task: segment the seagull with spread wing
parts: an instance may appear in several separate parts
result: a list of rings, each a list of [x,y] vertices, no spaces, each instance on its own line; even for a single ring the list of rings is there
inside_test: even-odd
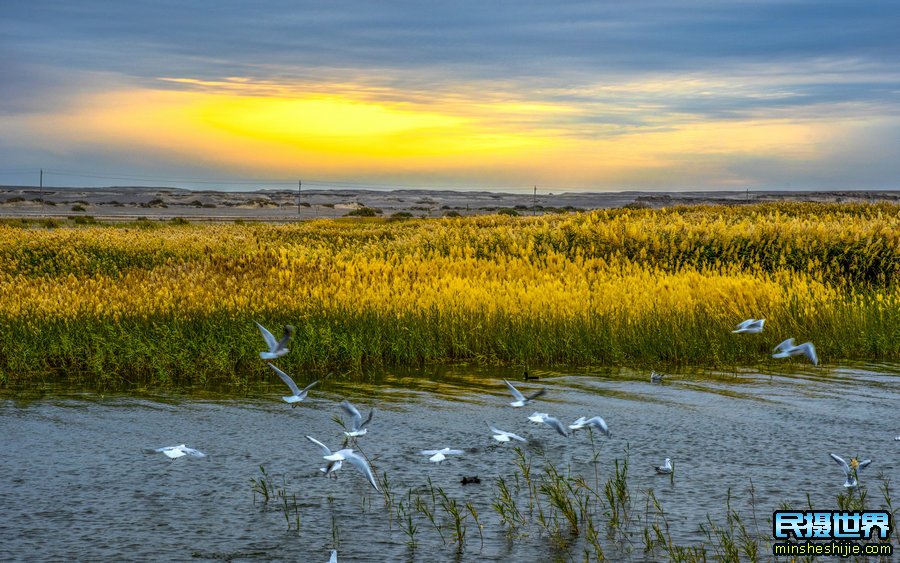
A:
[[[294,334],[294,328],[291,324],[285,325],[283,334],[280,340],[277,341],[271,332],[259,323],[254,321],[265,341],[269,351],[259,353],[260,357],[265,360],[271,360],[283,356],[289,352],[287,346]]]
[[[331,462],[327,468],[320,468],[328,476],[342,467],[344,461],[347,461],[366,477],[375,490],[379,491],[374,475],[368,463],[365,458],[357,454],[351,449],[343,449],[333,453],[325,444],[307,435],[307,439],[318,446],[322,451],[324,460]]]
[[[546,389],[540,389],[534,393],[526,397],[513,386],[510,382],[505,379],[502,379],[507,386],[515,399],[515,401],[510,403],[511,406],[516,407],[520,407],[524,406],[530,402],[546,393]]]
[[[296,384],[291,377],[271,363],[270,362],[266,364],[274,370],[277,375],[287,384],[293,394],[289,396],[283,396],[282,399],[293,407],[296,407],[298,403],[303,401],[308,395],[309,390],[321,381],[317,380],[301,390]]]

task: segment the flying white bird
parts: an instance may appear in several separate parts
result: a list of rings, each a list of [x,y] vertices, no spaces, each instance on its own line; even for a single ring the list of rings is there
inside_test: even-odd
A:
[[[276,341],[272,333],[256,321],[254,321],[265,341],[268,348],[268,352],[259,352],[260,357],[265,360],[271,360],[283,356],[289,352],[287,346],[291,339],[294,333],[294,327],[291,325],[285,325],[283,334],[280,340]]]
[[[731,332],[736,333],[757,334],[762,332],[764,327],[765,319],[755,319],[751,318],[744,321],[737,325],[736,329]]]
[[[548,426],[554,429],[560,434],[566,437],[570,436],[569,435],[569,430],[564,424],[554,417],[550,416],[544,416],[541,421]]]
[[[573,432],[580,430],[586,427],[590,427],[598,429],[603,434],[610,437],[610,432],[606,423],[600,416],[596,416],[589,419],[585,417],[580,417],[568,426]]]
[[[463,450],[459,450],[447,448],[444,448],[440,450],[422,450],[419,454],[429,456],[429,461],[436,463],[439,463],[445,460],[447,455],[460,455],[464,453]]]
[[[490,425],[490,429],[493,433],[493,437],[496,441],[501,442],[508,442],[512,439],[523,442],[527,442],[526,439],[516,434],[498,429]]]
[[[364,421],[360,412],[353,404],[346,400],[340,403],[341,408],[349,415],[352,417],[351,425],[351,429],[349,432],[345,431],[344,434],[349,437],[356,437],[364,435],[368,432],[365,427],[372,419],[375,410],[370,410],[368,417]]]
[[[666,458],[664,461],[664,465],[660,466],[653,466],[657,474],[672,474],[674,470],[672,463],[670,458]]]
[[[804,355],[816,366],[818,361],[814,345],[810,341],[800,345],[795,345],[794,338],[788,338],[776,346],[773,352],[772,358],[786,358],[792,356]]]
[[[528,418],[529,421],[540,424],[543,423],[545,418],[549,416],[547,413],[536,412],[531,415]]]
[[[337,476],[335,472],[341,469],[343,464],[341,459],[340,460],[332,461],[325,467],[319,469],[327,476],[332,476],[337,479]],[[332,453],[330,449],[323,443],[307,435],[306,438],[318,446],[323,451],[323,456],[330,456]]]
[[[200,451],[186,446],[185,444],[180,444],[182,445],[165,447],[150,450],[146,450],[155,453],[162,453],[171,459],[176,459],[188,455],[199,458],[207,457],[207,455]]]
[[[306,438],[318,446],[322,450],[324,459],[331,462],[327,468],[319,469],[328,475],[341,468],[344,461],[348,462],[352,465],[365,476],[376,491],[379,491],[377,484],[371,469],[366,459],[356,453],[351,449],[343,449],[333,453],[330,449],[321,442],[307,435]]]
[[[845,480],[844,487],[856,487],[858,484],[857,475],[857,471],[869,465],[873,460],[869,460],[859,461],[856,457],[851,458],[849,464],[843,459],[835,454],[831,453],[830,456],[836,463],[838,463],[845,475]]]
[[[503,380],[516,400],[510,403],[511,406],[516,407],[522,407],[538,397],[542,396],[546,393],[546,389],[541,389],[526,398],[523,394],[516,389],[510,382],[504,379]]]
[[[288,385],[293,394],[290,396],[283,396],[282,399],[286,402],[292,405],[292,407],[296,407],[298,403],[303,401],[307,396],[310,388],[318,384],[321,380],[317,380],[301,390],[296,384],[291,377],[271,363],[267,363],[268,366],[273,369],[278,376]]]
[[[337,551],[335,550],[331,550],[331,555],[328,563],[338,563],[337,555]]]

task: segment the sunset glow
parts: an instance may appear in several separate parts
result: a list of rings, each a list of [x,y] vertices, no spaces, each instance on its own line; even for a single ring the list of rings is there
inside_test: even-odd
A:
[[[107,7],[89,2],[72,8],[69,19],[12,7],[4,23],[11,55],[2,62],[0,172],[9,183],[31,183],[38,168],[68,169],[101,185],[111,176],[288,179],[303,177],[328,182],[427,187],[472,187],[621,190],[625,189],[890,188],[899,176],[900,79],[887,55],[896,40],[879,9],[856,11],[865,40],[880,45],[876,59],[852,42],[828,43],[822,30],[839,28],[856,36],[844,10],[798,4],[789,14],[769,5],[749,5],[690,18],[665,6],[625,5],[615,8],[562,6],[551,13],[528,4],[504,12],[485,6],[383,19],[378,8],[360,3],[354,16],[325,4],[309,15],[283,7],[262,17],[239,8],[197,12],[192,31],[169,25],[170,14],[150,6],[135,6],[127,32],[107,22]],[[19,30],[37,20],[54,30],[38,46]],[[816,34],[801,32],[806,21],[819,22]],[[789,18],[791,34],[771,24]],[[752,43],[737,31],[752,28]]]
[[[428,105],[357,100],[340,96],[315,96],[293,98],[171,90],[122,90],[90,96],[66,113],[36,117],[32,125],[60,143],[93,144],[218,164],[239,174],[274,175],[296,174],[298,170],[321,174],[351,171],[383,174],[398,169],[426,174],[429,170],[498,169],[514,180],[585,184],[646,179],[690,155],[702,177],[701,157],[712,160],[737,154],[799,159],[816,158],[817,141],[830,135],[828,125],[793,122],[785,119],[676,123],[657,123],[645,129],[623,130],[594,128],[590,134],[575,127],[561,128],[557,118],[579,119],[584,112],[577,107],[519,102],[487,104],[460,99]]]

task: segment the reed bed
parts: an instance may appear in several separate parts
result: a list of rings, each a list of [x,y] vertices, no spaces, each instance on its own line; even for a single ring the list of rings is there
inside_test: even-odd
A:
[[[391,482],[386,472],[379,478],[384,503],[363,501],[355,518],[375,517],[388,523],[388,530],[368,530],[370,542],[379,533],[379,543],[403,542],[408,548],[408,560],[417,560],[423,553],[433,556],[435,549],[455,552],[457,560],[484,555],[486,537],[492,550],[503,544],[559,560],[593,562],[616,561],[665,561],[686,563],[721,562],[776,562],[782,559],[773,555],[773,510],[830,510],[836,505],[814,506],[807,493],[805,504],[795,505],[774,498],[758,499],[752,480],[746,489],[725,491],[725,505],[719,514],[685,518],[666,510],[661,500],[679,477],[660,478],[659,489],[639,489],[629,482],[629,455],[626,448],[623,458],[602,459],[592,440],[594,474],[586,476],[568,467],[558,467],[541,453],[529,453],[517,447],[511,470],[470,491],[453,486],[451,491],[435,484],[429,475],[426,482],[400,484]],[[883,475],[837,495],[836,506],[843,511],[884,510],[895,520],[899,509],[893,507],[891,480]],[[279,489],[261,466],[261,478],[252,480],[254,506],[258,495],[263,499],[260,509],[282,514],[289,530],[294,529],[301,535],[301,514],[286,484]],[[889,544],[892,552],[900,548],[900,531],[894,528],[891,537],[858,542]],[[846,557],[853,562],[890,562],[892,557],[886,555]],[[340,546],[340,530],[333,523],[332,546]],[[273,498],[277,507],[268,507],[269,497]],[[812,556],[797,561],[818,561]],[[321,511],[321,507],[313,505],[308,510]],[[393,534],[396,527],[402,536]]]
[[[279,361],[284,370],[362,369],[446,362],[590,366],[732,366],[765,363],[772,346],[788,336],[814,341],[825,364],[845,360],[897,360],[900,354],[900,208],[890,205],[828,204],[771,204],[734,207],[683,207],[661,210],[612,210],[522,218],[499,216],[406,221],[324,220],[291,225],[185,224],[150,223],[45,226],[23,222],[0,225],[0,384],[57,376],[97,383],[168,384],[243,383],[267,370],[256,356],[263,343],[252,321],[257,320],[277,332],[288,322],[297,328],[290,353]],[[732,335],[734,324],[748,317],[768,319],[762,335]]]

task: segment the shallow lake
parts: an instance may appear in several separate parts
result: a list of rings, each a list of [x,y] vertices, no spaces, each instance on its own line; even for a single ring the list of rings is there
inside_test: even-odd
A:
[[[494,445],[487,424],[526,436],[521,451],[538,472],[549,459],[564,475],[583,475],[590,484],[606,482],[626,457],[635,513],[644,511],[644,492],[652,488],[666,510],[673,539],[686,546],[706,539],[700,530],[707,517],[723,522],[729,488],[733,508],[751,515],[750,481],[760,535],[771,538],[770,516],[784,502],[803,509],[809,500],[818,509],[834,509],[845,477],[828,453],[874,460],[860,475],[876,505],[881,501],[880,478],[900,482],[900,365],[811,368],[793,362],[775,373],[694,373],[669,375],[661,384],[651,384],[647,372],[536,372],[539,381],[521,381],[521,371],[454,367],[325,379],[296,409],[279,399],[287,390],[273,374],[273,383],[236,394],[135,395],[84,393],[52,385],[0,393],[0,431],[4,452],[0,461],[0,560],[281,560],[328,561],[330,548],[337,547],[340,561],[582,561],[585,554],[578,540],[567,546],[543,531],[531,516],[527,535],[509,539],[494,508],[497,477],[516,482],[515,444]],[[451,545],[452,529],[447,514],[437,507],[439,530],[415,510],[415,550],[385,502],[360,473],[346,463],[337,480],[322,477],[322,453],[303,436],[309,435],[338,450],[344,435],[334,416],[344,416],[337,403],[347,397],[364,412],[376,408],[369,432],[357,441],[380,477],[386,471],[396,500],[420,499],[435,507],[427,480],[460,503],[476,507],[484,538],[469,515],[464,549]],[[566,438],[525,418],[534,411],[546,412],[568,423],[580,416],[603,416],[613,434],[608,437],[583,432]],[[250,481],[261,477],[262,465],[276,486],[294,495],[301,529],[289,529],[277,500],[262,504]],[[603,543],[609,557],[657,561],[664,555],[645,555],[639,536],[618,545]],[[512,408],[502,378],[513,380],[524,393],[546,387],[547,394],[524,408]],[[174,460],[142,450],[184,443],[209,454],[205,460],[188,457]],[[446,447],[468,450],[436,466],[418,451]],[[656,475],[653,468],[667,457],[675,462],[675,478]],[[478,475],[482,484],[461,485],[461,477]],[[313,380],[298,373],[300,385]]]

